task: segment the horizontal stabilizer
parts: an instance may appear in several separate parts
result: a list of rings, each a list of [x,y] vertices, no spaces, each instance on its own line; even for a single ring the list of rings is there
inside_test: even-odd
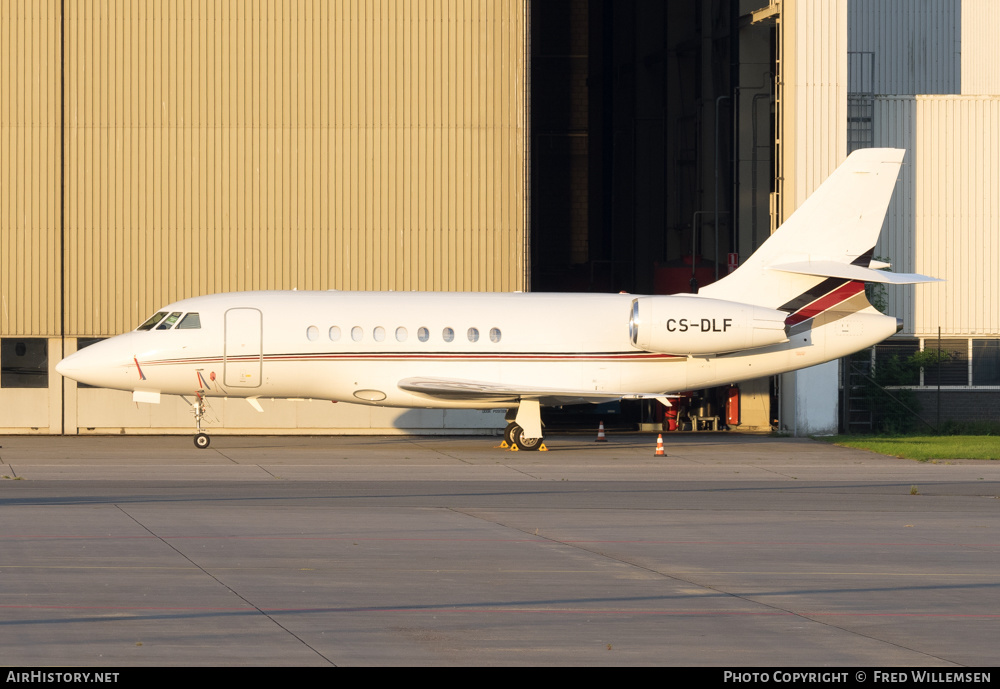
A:
[[[773,270],[791,273],[822,277],[830,277],[869,282],[896,284],[910,284],[942,281],[941,279],[913,273],[893,273],[835,261],[802,261],[768,266],[768,270]]]

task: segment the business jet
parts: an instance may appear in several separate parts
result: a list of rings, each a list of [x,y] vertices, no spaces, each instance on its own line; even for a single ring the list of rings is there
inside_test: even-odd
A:
[[[537,450],[543,445],[541,406],[655,397],[667,404],[672,393],[758,378],[822,363],[867,348],[901,329],[901,320],[879,313],[865,298],[864,282],[907,284],[935,280],[922,275],[889,273],[872,256],[904,154],[900,149],[870,149],[854,152],[738,270],[693,294],[663,296],[621,294],[266,291],[219,294],[185,299],[165,306],[135,330],[89,346],[61,360],[56,371],[88,385],[131,391],[136,402],[159,403],[161,395],[183,395],[194,407],[197,448],[208,448],[211,439],[201,428],[207,402],[213,398],[244,398],[260,412],[259,398],[302,398],[408,408],[507,409],[505,437],[516,450]]]

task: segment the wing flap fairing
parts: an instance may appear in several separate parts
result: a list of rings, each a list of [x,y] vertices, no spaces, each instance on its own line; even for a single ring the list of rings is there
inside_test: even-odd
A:
[[[426,396],[433,399],[487,402],[495,402],[500,406],[513,403],[518,403],[522,400],[536,400],[544,406],[584,403],[598,403],[626,399],[664,399],[668,396],[664,393],[615,392],[573,389],[559,389],[533,386],[513,385],[458,379],[423,377],[401,379],[397,385],[400,389]]]

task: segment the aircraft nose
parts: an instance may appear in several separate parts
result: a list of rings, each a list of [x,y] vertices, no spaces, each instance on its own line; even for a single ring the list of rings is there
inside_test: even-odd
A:
[[[56,372],[66,377],[92,386],[122,389],[132,389],[128,384],[128,372],[132,359],[131,333],[95,343],[68,356],[56,365]]]
[[[63,358],[56,366],[55,369],[57,373],[65,377],[69,377],[68,373],[70,369],[70,365],[67,365],[67,358]]]
[[[83,355],[83,349],[62,359],[55,367],[56,372],[65,377],[76,379],[74,374],[86,369],[85,363],[86,359]]]

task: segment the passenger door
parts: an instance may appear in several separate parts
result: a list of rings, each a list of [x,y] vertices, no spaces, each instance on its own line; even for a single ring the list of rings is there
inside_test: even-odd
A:
[[[253,388],[261,386],[262,360],[262,314],[257,308],[233,308],[225,312],[224,382],[227,387]]]

